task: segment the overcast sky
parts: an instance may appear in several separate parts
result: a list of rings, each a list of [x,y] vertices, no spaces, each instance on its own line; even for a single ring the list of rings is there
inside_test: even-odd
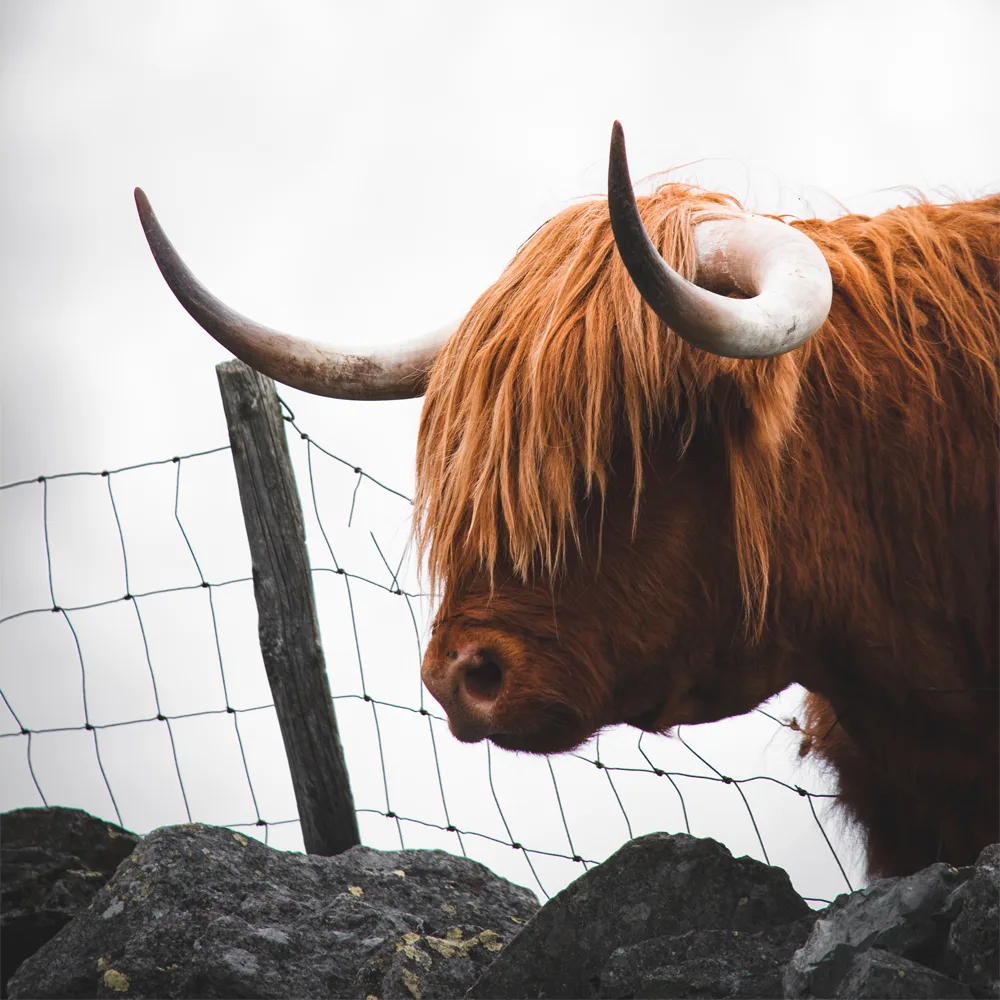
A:
[[[172,240],[200,278],[227,303],[267,324],[320,339],[384,342],[457,320],[537,226],[575,198],[604,191],[610,123],[623,121],[635,177],[685,165],[679,176],[733,192],[754,209],[831,216],[847,209],[872,212],[906,199],[905,185],[944,199],[996,190],[1000,169],[996,61],[1000,8],[991,0],[938,3],[595,3],[212,3],[6,0],[0,7],[0,379],[0,482],[74,470],[102,470],[215,447],[227,442],[213,366],[227,355],[182,312],[155,270],[135,215],[131,189],[143,186]],[[370,404],[321,400],[281,390],[305,428],[327,447],[404,492],[411,490],[419,401]],[[51,496],[50,524],[60,586],[78,603],[103,600],[123,590],[103,483],[73,481]],[[216,579],[245,572],[245,547],[225,454],[190,465],[189,521]],[[2,493],[2,615],[49,604],[38,490]],[[169,541],[174,469],[120,482],[129,542],[152,590],[170,584],[187,554]],[[23,624],[0,628],[0,688],[34,707],[40,727],[63,682],[50,673],[71,648]],[[353,536],[345,527],[353,480],[330,470],[328,508],[346,549],[374,573],[368,527],[401,554],[408,508],[366,490]],[[116,609],[86,637],[87,661],[106,671],[106,710],[125,719],[138,710],[123,694],[132,656]],[[371,667],[408,704],[419,698],[413,625],[381,630],[372,604]],[[822,844],[789,820],[782,856],[801,891],[840,891]],[[745,721],[691,730],[736,766],[756,754],[789,755],[791,745]],[[9,756],[0,807],[37,803],[16,738],[0,741]],[[178,603],[161,609],[165,661],[200,660],[185,644],[188,611]],[[107,810],[72,773],[72,751],[50,750],[50,780],[65,776],[64,802]],[[253,604],[245,594],[232,607],[232,642],[252,661]],[[131,805],[133,827],[182,820],[176,809],[149,809],[138,782]],[[482,784],[480,747],[455,764],[470,786]],[[594,852],[611,850],[628,835],[608,820]],[[328,651],[347,635],[339,618],[323,628]],[[723,802],[717,827],[695,830],[729,842]],[[390,667],[379,643],[408,648]],[[755,846],[745,830],[731,839],[738,854]],[[195,672],[180,692],[189,697],[206,686]],[[370,842],[392,847],[389,837],[370,827]],[[402,752],[410,738],[389,727]]]

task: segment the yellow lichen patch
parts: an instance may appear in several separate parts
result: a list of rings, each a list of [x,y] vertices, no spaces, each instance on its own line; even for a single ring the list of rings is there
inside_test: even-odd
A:
[[[97,971],[102,973],[109,968],[109,956],[100,956],[97,961]]]
[[[457,956],[464,958],[468,957],[469,950],[477,945],[478,941],[474,938],[464,942],[462,928],[452,927],[446,933],[445,938],[441,938],[429,936],[426,939],[427,945],[448,960]]]
[[[242,845],[245,846],[248,844],[248,839],[244,836],[237,832],[233,832],[233,838]]]
[[[379,1000],[379,999],[376,995],[372,994],[368,994],[365,999],[366,1000]]]
[[[348,886],[348,891],[353,897],[360,898],[363,894],[363,889],[358,886]]]
[[[396,948],[397,952],[402,952],[404,957],[416,963],[424,968],[430,968],[432,964],[432,960],[430,955],[416,947],[421,938],[419,934],[408,932],[402,936],[402,940],[396,944]],[[432,939],[428,939],[429,944]]]
[[[119,992],[126,992],[129,987],[129,980],[124,974],[114,969],[109,969],[104,973],[103,980],[104,986],[109,989]]]
[[[443,903],[440,908],[446,914],[450,915],[456,913],[456,908],[452,905],[447,903]]]
[[[132,902],[141,902],[149,896],[151,889],[149,883],[143,883],[140,888],[137,894],[132,897]]]
[[[479,939],[485,949],[490,952],[499,952],[503,947],[503,943],[498,933],[491,929],[485,929],[479,935]]]
[[[392,874],[402,878],[406,875],[405,871],[401,869],[392,870]]]
[[[427,945],[443,957],[447,959],[454,958],[462,949],[454,942],[432,936],[428,936],[426,940]]]
[[[524,922],[522,919],[514,915],[509,915],[509,919],[514,922],[518,924],[523,924]]]
[[[457,957],[468,960],[472,951],[479,946],[484,947],[487,951],[494,952],[501,950],[503,945],[499,935],[496,931],[488,929],[473,937],[463,940],[463,931],[458,927],[447,930],[445,938],[429,936],[425,938],[427,945],[443,957],[449,959]]]
[[[748,897],[745,896],[740,898],[738,902],[738,906],[741,907],[747,905],[749,901]]]
[[[402,982],[415,1000],[422,1000],[422,996],[419,979],[415,972],[405,967],[401,974]]]
[[[124,836],[126,834],[118,832],[109,826],[106,829],[108,836],[112,839],[118,839]]]

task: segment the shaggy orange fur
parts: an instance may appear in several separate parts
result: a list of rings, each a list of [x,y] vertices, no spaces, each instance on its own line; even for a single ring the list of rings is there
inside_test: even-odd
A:
[[[1000,196],[956,206],[916,205],[872,218],[858,216],[794,223],[821,247],[833,274],[839,305],[820,334],[794,353],[762,361],[724,359],[692,348],[671,334],[642,302],[615,249],[605,201],[594,199],[564,210],[529,239],[499,279],[475,304],[432,370],[421,424],[417,463],[416,534],[434,589],[469,572],[495,573],[500,558],[525,582],[536,572],[551,576],[564,565],[569,544],[579,546],[581,501],[602,503],[612,477],[611,457],[623,437],[630,453],[631,481],[618,474],[615,489],[629,488],[634,498],[633,521],[638,517],[650,434],[671,433],[682,456],[702,419],[724,439],[730,469],[741,583],[751,618],[761,623],[772,569],[773,518],[796,468],[795,454],[783,447],[797,426],[797,400],[803,387],[850,403],[877,440],[879,415],[892,406],[906,413],[912,445],[928,452],[926,474],[908,483],[916,502],[934,506],[952,492],[946,440],[923,432],[940,406],[954,406],[955,386],[941,381],[942,370],[961,367],[969,392],[993,414],[997,414],[999,347],[997,293]],[[669,183],[638,203],[646,229],[665,259],[687,278],[694,277],[693,226],[741,210],[734,198]],[[924,552],[932,540],[912,540]]]
[[[449,700],[456,690],[448,659],[467,649],[502,688],[489,711],[496,743],[545,752],[574,745],[602,726],[622,721],[657,730],[743,712],[795,680],[809,689],[803,747],[837,769],[842,803],[866,831],[871,871],[897,875],[938,859],[970,864],[980,846],[997,839],[998,559],[998,415],[1000,411],[1000,195],[955,205],[916,204],[879,215],[791,223],[817,242],[832,271],[835,296],[827,323],[805,346],[773,360],[732,360],[706,354],[678,340],[643,304],[616,252],[604,200],[575,204],[541,227],[475,305],[431,371],[418,448],[416,532],[442,605],[423,674]],[[691,277],[695,224],[741,210],[732,198],[670,183],[638,203],[648,233],[667,261]]]

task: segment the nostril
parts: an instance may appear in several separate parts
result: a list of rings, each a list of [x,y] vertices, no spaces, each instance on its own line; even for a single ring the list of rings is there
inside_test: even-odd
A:
[[[503,685],[503,673],[499,665],[491,659],[485,659],[474,665],[470,665],[465,668],[463,679],[466,690],[473,698],[489,701],[494,701],[500,693]]]

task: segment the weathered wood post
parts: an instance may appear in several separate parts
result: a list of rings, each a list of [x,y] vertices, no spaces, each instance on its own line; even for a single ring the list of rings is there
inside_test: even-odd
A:
[[[252,561],[255,598],[259,617],[259,643],[279,722],[291,774],[306,852],[332,856],[360,843],[354,803],[337,726],[320,639],[300,501],[297,492],[274,383],[239,360],[217,364],[217,374],[227,422]]]

